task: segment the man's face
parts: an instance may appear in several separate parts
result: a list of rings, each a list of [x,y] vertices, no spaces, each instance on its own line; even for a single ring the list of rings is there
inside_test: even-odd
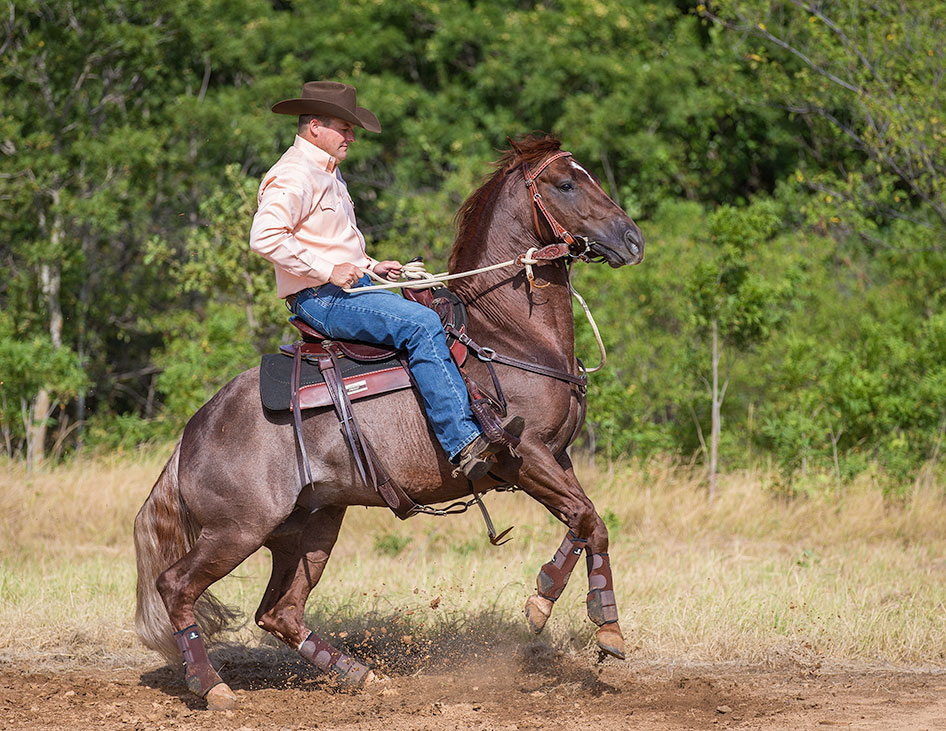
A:
[[[340,162],[346,158],[349,144],[355,140],[354,127],[352,123],[338,118],[333,117],[325,124],[319,124],[313,131],[316,145],[335,158]]]

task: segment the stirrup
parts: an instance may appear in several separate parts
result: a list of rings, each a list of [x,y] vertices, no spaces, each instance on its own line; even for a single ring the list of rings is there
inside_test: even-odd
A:
[[[519,438],[524,428],[524,420],[519,416],[508,416],[499,425],[499,434],[492,434],[482,433],[461,450],[459,463],[452,475],[457,476],[461,473],[471,482],[480,479],[486,475],[495,460],[495,455],[505,447],[511,448],[519,443]]]

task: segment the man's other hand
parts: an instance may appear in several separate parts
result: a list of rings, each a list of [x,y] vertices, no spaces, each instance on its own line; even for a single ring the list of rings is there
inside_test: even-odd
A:
[[[342,263],[334,266],[331,274],[329,280],[332,284],[342,288],[349,287],[360,279],[362,275],[361,270],[356,266],[350,263]]]
[[[397,261],[387,260],[378,263],[373,269],[374,273],[381,277],[390,281],[397,281],[400,277],[403,269],[402,264]]]

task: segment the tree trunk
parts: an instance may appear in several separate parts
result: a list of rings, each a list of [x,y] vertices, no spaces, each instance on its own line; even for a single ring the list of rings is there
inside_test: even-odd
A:
[[[720,432],[720,414],[721,398],[719,388],[719,360],[718,321],[714,319],[712,323],[712,389],[710,454],[709,475],[709,499],[714,500],[717,490],[717,476],[718,448]]]
[[[57,258],[40,266],[40,281],[43,294],[46,300],[50,339],[53,349],[59,349],[62,344],[63,317],[60,298],[61,284],[61,266]],[[31,448],[28,452],[28,468],[31,469],[40,465],[44,461],[47,424],[53,407],[50,392],[44,387],[37,393],[34,403],[32,422],[29,426]],[[58,210],[59,198],[58,190],[52,193],[53,221],[50,233],[50,239],[54,256],[58,256],[62,235],[62,221],[61,214]]]

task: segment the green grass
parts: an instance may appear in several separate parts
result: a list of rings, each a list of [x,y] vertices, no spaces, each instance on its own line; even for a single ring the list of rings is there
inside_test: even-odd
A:
[[[946,649],[941,640],[946,611],[946,506],[938,484],[915,485],[906,501],[891,502],[869,481],[847,485],[841,498],[826,494],[786,501],[766,489],[767,475],[755,471],[723,476],[719,498],[709,506],[697,476],[684,469],[654,462],[647,468],[615,464],[606,472],[581,463],[579,474],[612,531],[611,553],[621,620],[632,656],[643,661],[775,663],[788,660],[811,668],[826,662],[946,666]],[[542,507],[521,494],[486,496],[497,529],[516,524],[513,541],[499,549],[489,545],[479,514],[400,521],[387,511],[351,508],[329,565],[307,608],[312,624],[331,639],[383,666],[412,668],[449,646],[471,651],[493,642],[529,640],[520,608],[533,589],[537,569],[552,556],[565,531]],[[131,532],[133,518],[167,455],[144,454],[129,458],[93,461],[81,460],[28,476],[18,463],[0,465],[0,658],[117,662],[153,661],[158,658],[139,647],[132,631],[135,577]],[[584,565],[580,562],[545,631],[554,647],[581,649],[591,640],[593,627],[584,614]],[[219,597],[252,616],[268,577],[269,559],[264,549],[213,588]],[[251,645],[276,643],[249,622],[227,638]]]

